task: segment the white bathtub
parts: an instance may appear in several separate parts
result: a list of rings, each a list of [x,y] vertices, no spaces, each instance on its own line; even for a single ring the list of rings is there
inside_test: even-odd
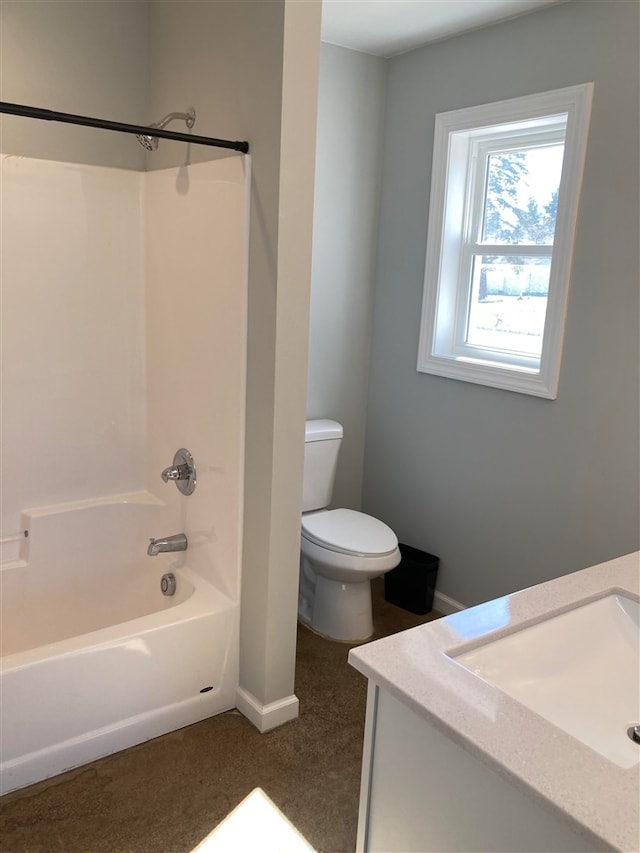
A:
[[[72,504],[23,514],[23,522],[29,533],[20,559],[4,566],[0,574],[2,617],[0,672],[0,790],[3,794],[233,707],[238,679],[238,605],[180,562],[189,552],[146,557],[147,535],[168,535],[182,531],[160,529],[166,508],[146,492],[105,500]],[[176,575],[176,595],[163,596],[159,578],[169,570]]]

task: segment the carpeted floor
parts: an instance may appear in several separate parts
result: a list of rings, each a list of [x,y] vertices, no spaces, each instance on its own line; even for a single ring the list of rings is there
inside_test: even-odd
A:
[[[328,641],[299,626],[295,691],[300,701],[300,718],[262,736],[238,711],[225,713],[0,798],[0,852],[9,853],[189,853],[216,825],[256,787],[260,787],[317,851],[343,853],[355,850],[366,689],[366,680],[346,663],[349,645]],[[440,615],[415,616],[384,601],[381,580],[374,582],[374,618],[377,638],[428,621]]]

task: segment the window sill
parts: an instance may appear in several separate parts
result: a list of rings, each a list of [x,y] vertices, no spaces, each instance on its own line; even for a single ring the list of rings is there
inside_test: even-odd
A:
[[[417,371],[509,391],[531,395],[554,400],[557,396],[557,378],[544,375],[543,371],[525,367],[503,366],[473,358],[454,356],[449,357],[430,355],[418,364]]]

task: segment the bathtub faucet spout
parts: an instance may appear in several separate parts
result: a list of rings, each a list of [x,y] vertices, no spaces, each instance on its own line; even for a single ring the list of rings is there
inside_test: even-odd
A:
[[[150,543],[148,547],[147,554],[151,556],[155,556],[159,553],[164,552],[173,552],[186,550],[188,544],[186,535],[182,533],[170,536],[154,539],[150,539]]]

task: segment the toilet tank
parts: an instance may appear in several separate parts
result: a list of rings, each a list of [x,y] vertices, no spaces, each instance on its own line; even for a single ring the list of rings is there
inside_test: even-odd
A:
[[[303,495],[303,512],[324,508],[330,504],[334,485],[339,451],[343,435],[343,427],[335,421],[324,419],[306,421],[305,441]]]

